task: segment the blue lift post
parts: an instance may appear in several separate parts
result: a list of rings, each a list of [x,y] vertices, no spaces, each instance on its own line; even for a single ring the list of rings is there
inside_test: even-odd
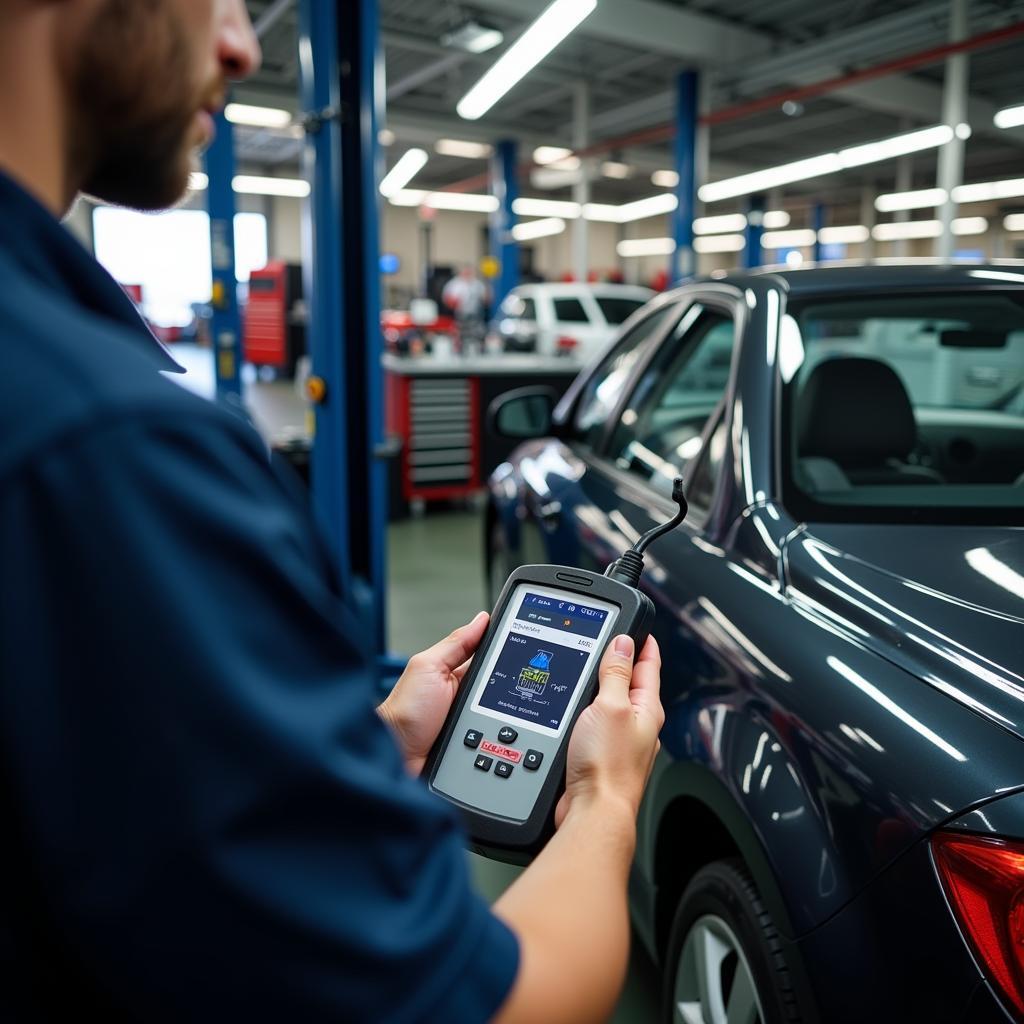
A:
[[[386,467],[382,460],[384,431],[379,282],[377,131],[383,81],[376,0],[299,0],[300,83],[307,130],[304,161],[312,192],[304,214],[304,267],[310,315],[308,333],[312,365],[310,394],[315,404],[315,431],[311,463],[312,498],[318,521],[334,551],[345,590],[353,598],[381,678],[401,667],[387,658],[385,613],[387,500]]]
[[[671,260],[670,282],[677,283],[693,277],[696,271],[696,261],[693,246],[693,223],[696,199],[695,162],[698,120],[698,80],[696,71],[688,70],[678,74],[676,86],[676,130],[674,151],[675,167],[678,177],[676,192],[678,203],[673,216],[673,232],[675,247]]]
[[[745,232],[744,267],[750,269],[762,266],[762,248],[763,222],[766,205],[766,196],[762,194],[756,194],[749,197],[747,208],[747,225]]]
[[[211,329],[217,398],[230,404],[241,406],[241,380],[240,373],[242,358],[241,322],[237,300],[234,236],[235,198],[232,184],[235,170],[233,127],[221,111],[215,119],[215,136],[205,153],[205,165],[208,178],[207,199],[210,235],[212,278],[211,306],[212,310]]]
[[[820,232],[824,226],[825,212],[825,206],[821,203],[816,203],[812,209],[812,222],[811,226],[815,233],[815,239],[812,249],[812,259],[816,264],[822,262],[822,244],[820,240]]]
[[[498,273],[494,283],[493,308],[497,309],[508,294],[519,282],[519,253],[518,244],[511,232],[517,220],[512,207],[517,197],[517,144],[511,140],[502,140],[495,145],[491,163],[491,190],[498,200],[498,207],[490,219],[490,242],[491,254],[498,263]]]

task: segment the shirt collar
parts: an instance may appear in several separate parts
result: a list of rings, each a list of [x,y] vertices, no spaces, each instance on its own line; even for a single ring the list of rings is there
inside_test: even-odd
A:
[[[0,171],[0,224],[5,225],[0,235],[0,250],[46,288],[62,291],[80,305],[131,330],[155,357],[159,369],[179,373],[185,372],[162,343],[151,332],[127,294],[108,273],[38,200],[4,173]]]

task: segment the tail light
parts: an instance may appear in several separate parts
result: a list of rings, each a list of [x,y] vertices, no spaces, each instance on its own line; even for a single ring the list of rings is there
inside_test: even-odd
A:
[[[1024,843],[994,838],[952,833],[937,833],[932,840],[932,849],[939,874],[956,917],[977,958],[1018,1013],[1024,1016]]]
[[[556,343],[556,348],[559,353],[569,353],[578,347],[579,343],[577,339],[570,336],[559,336]]]

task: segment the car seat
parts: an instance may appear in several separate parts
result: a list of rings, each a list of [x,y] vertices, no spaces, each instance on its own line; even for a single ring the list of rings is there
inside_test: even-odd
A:
[[[799,396],[797,437],[800,475],[815,490],[836,490],[859,485],[937,484],[945,481],[937,471],[905,461],[918,445],[917,426],[908,393],[897,373],[888,364],[874,359],[844,356],[825,360],[814,367]]]

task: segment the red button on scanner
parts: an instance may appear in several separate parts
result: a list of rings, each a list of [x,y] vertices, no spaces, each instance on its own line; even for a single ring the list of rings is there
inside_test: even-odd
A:
[[[485,740],[481,742],[479,749],[486,752],[514,763],[519,763],[522,757],[522,752],[517,750],[494,743],[490,741]]]

